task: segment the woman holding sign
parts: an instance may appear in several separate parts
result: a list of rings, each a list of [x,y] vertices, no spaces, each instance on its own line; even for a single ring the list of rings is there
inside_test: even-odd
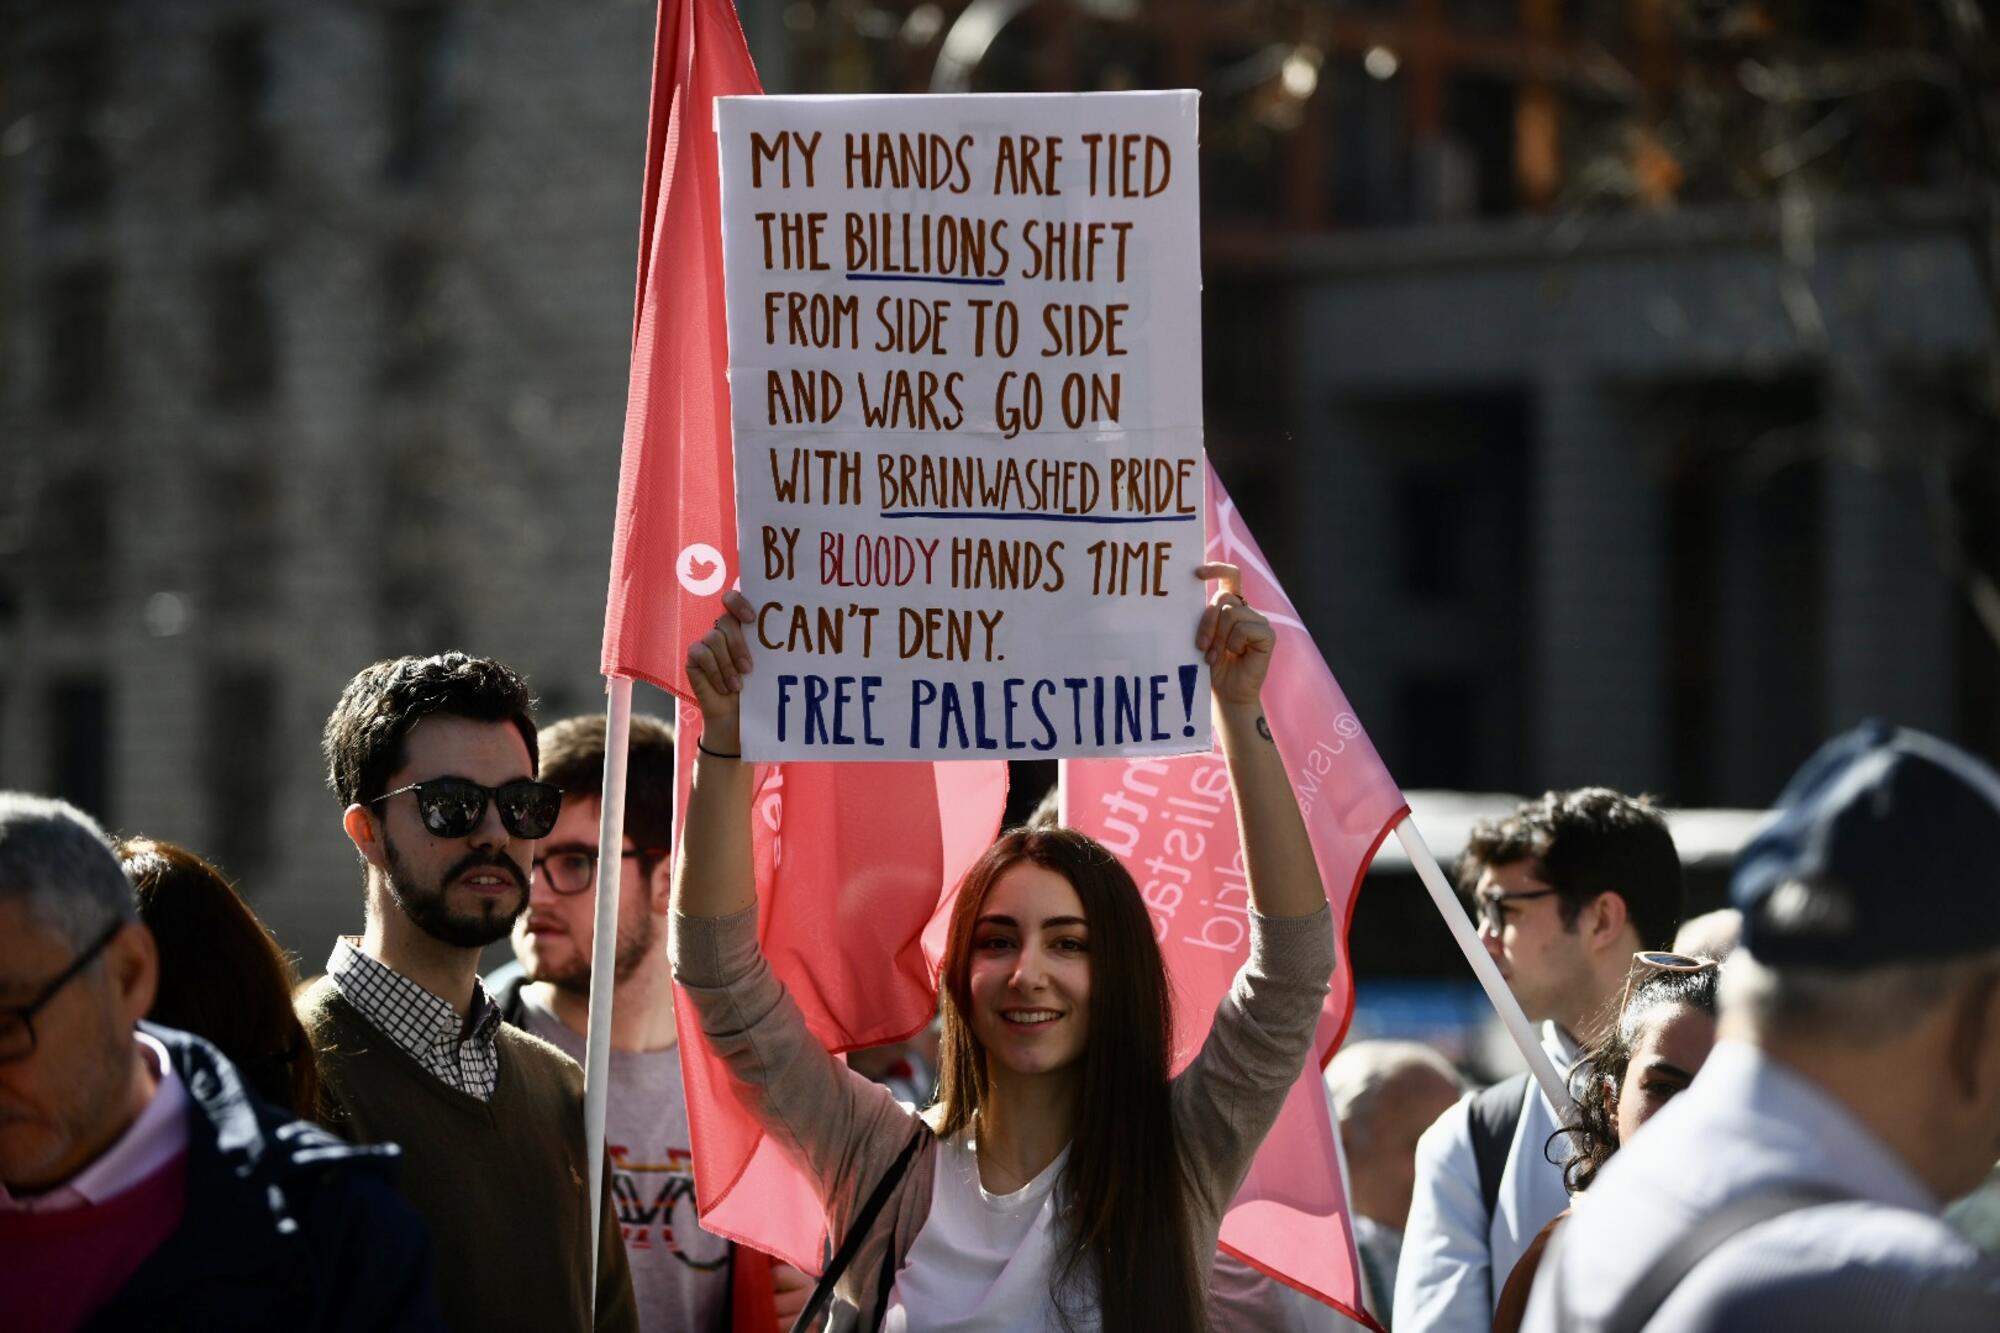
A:
[[[1195,1060],[1170,1079],[1172,1023],[1168,985],[1147,906],[1130,873],[1100,844],[1069,829],[1004,835],[966,874],[952,915],[942,971],[942,1073],[939,1102],[919,1118],[822,1049],[759,952],[752,863],[751,766],[737,759],[741,678],[753,667],[744,632],[754,613],[739,592],[725,596],[726,615],[688,651],[688,673],[705,719],[674,887],[671,961],[708,1037],[769,1133],[795,1150],[821,1193],[834,1242],[833,1328],[1194,1330],[1205,1327],[1205,1291],[1223,1214],[1305,1061],[1334,962],[1330,913],[1299,811],[1259,702],[1276,637],[1267,621],[1243,603],[1234,566],[1203,565],[1196,574],[1223,584],[1199,620],[1195,643],[1210,665],[1216,730],[1227,760],[1251,890],[1250,953]]]

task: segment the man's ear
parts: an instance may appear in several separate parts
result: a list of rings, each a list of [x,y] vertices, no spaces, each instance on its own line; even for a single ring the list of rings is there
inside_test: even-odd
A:
[[[674,857],[670,854],[662,857],[654,867],[647,881],[650,912],[655,915],[666,915],[670,910]]]
[[[151,931],[143,922],[132,921],[107,944],[105,951],[105,967],[114,987],[120,1012],[127,1022],[135,1024],[149,1013],[156,995],[159,971],[157,945]]]
[[[1598,895],[1584,910],[1584,919],[1587,925],[1586,934],[1592,947],[1600,951],[1631,952],[1624,948],[1623,937],[1629,922],[1629,914],[1626,902],[1620,894],[1608,891]]]
[[[343,829],[366,863],[372,867],[386,868],[386,852],[381,839],[381,831],[369,809],[361,804],[352,804],[343,813]]]
[[[2000,975],[1988,971],[1962,990],[1952,1007],[1949,1046],[1950,1078],[1955,1092],[1971,1101],[1995,1100],[2000,1087]]]

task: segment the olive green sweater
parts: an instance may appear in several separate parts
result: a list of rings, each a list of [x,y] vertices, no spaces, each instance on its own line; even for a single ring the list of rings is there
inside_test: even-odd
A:
[[[431,1074],[349,1003],[330,979],[322,977],[299,996],[297,1008],[320,1059],[329,1127],[357,1143],[394,1142],[402,1146],[400,1186],[430,1227],[436,1259],[435,1286],[448,1324],[464,1333],[490,1329],[591,1330],[589,1183],[585,1142],[581,1070],[556,1048],[505,1023],[498,1028],[498,1084],[489,1102],[453,1089]],[[607,1189],[603,1206],[597,1275],[596,1330],[637,1330],[636,1310],[620,1228]]]

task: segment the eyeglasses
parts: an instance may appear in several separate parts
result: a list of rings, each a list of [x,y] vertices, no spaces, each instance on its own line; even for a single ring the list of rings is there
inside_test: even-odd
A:
[[[531,868],[542,875],[552,892],[565,896],[583,893],[593,887],[599,854],[595,849],[565,849],[534,858]],[[625,859],[641,859],[649,853],[634,849],[626,849],[620,855]]]
[[[1655,973],[1695,974],[1718,968],[1720,964],[1715,960],[1666,951],[1640,951],[1634,953],[1617,1010],[1622,1014],[1630,997],[1634,984]]]
[[[1552,896],[1558,893],[1558,889],[1548,888],[1541,890],[1511,894],[1489,893],[1478,897],[1477,904],[1482,926],[1497,933],[1503,929],[1505,922],[1505,905]]]
[[[473,832],[483,821],[489,798],[497,805],[504,828],[515,837],[532,841],[548,836],[561,811],[563,792],[558,786],[529,779],[516,779],[493,789],[461,778],[445,777],[407,785],[374,798],[372,805],[409,791],[415,793],[419,813],[428,831],[439,838],[461,838]]]
[[[37,1042],[32,1020],[68,983],[83,971],[124,927],[128,923],[122,920],[113,922],[58,975],[46,984],[34,999],[24,1006],[0,1008],[0,1064],[25,1058],[33,1052]]]

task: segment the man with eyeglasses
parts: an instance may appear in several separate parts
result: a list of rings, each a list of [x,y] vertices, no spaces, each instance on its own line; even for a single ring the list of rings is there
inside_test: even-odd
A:
[[[0,1329],[47,1330],[144,1328],[441,1329],[423,1224],[394,1188],[394,1147],[354,1147],[247,1094],[238,1071],[214,1046],[193,1034],[139,1023],[153,1002],[158,978],[158,952],[106,838],[90,818],[60,801],[0,791]]]
[[[456,1328],[636,1329],[630,1272],[607,1190],[594,1256],[579,1066],[549,1044],[505,1024],[477,974],[480,948],[504,938],[527,905],[536,843],[552,832],[562,807],[562,791],[536,779],[537,741],[528,689],[517,673],[490,659],[452,653],[377,662],[351,680],[326,724],[323,747],[345,831],[365,866],[364,935],[338,940],[323,977],[300,995],[299,1013],[318,1051],[333,1127],[359,1142],[397,1141],[404,1147],[403,1186],[430,1224],[437,1251],[437,1289],[447,1320]]]
[[[1872,722],[1827,743],[1792,779],[1771,816],[1739,854],[1730,892],[1742,915],[1741,942],[1720,979],[1718,1039],[1698,1078],[1607,1164],[1550,1245],[1522,1327],[1537,1333],[1699,1329],[1812,1330],[1816,1333],[1949,1333],[2000,1328],[2000,1266],[1939,1217],[1943,1203],[1978,1186],[2000,1154],[2000,772],[1961,750],[1927,734]]]
[[[1543,1046],[1558,1069],[1569,1071],[1611,1013],[1636,951],[1668,948],[1685,910],[1680,860],[1663,817],[1647,802],[1602,787],[1548,793],[1473,829],[1460,864],[1460,881],[1473,898],[1486,946],[1529,1019],[1543,1024]],[[1560,1168],[1546,1151],[1563,1117],[1524,1073],[1458,1102],[1425,1131],[1417,1145],[1415,1182],[1396,1279],[1392,1326],[1398,1333],[1486,1333],[1508,1276],[1540,1229],[1569,1204]]]
[[[660,719],[637,714],[631,718],[617,935],[609,957],[616,974],[606,1126],[612,1171],[607,1180],[617,1202],[643,1330],[726,1330],[751,1300],[767,1300],[771,1279],[761,1256],[700,1230],[691,1167],[691,1144],[677,1042],[673,988],[665,950],[670,889],[675,771],[673,729]],[[505,1018],[583,1061],[592,968],[606,726],[602,714],[564,719],[540,732],[539,778],[564,792],[563,811],[532,862],[528,911],[515,921],[512,939],[517,961],[486,979]]]

